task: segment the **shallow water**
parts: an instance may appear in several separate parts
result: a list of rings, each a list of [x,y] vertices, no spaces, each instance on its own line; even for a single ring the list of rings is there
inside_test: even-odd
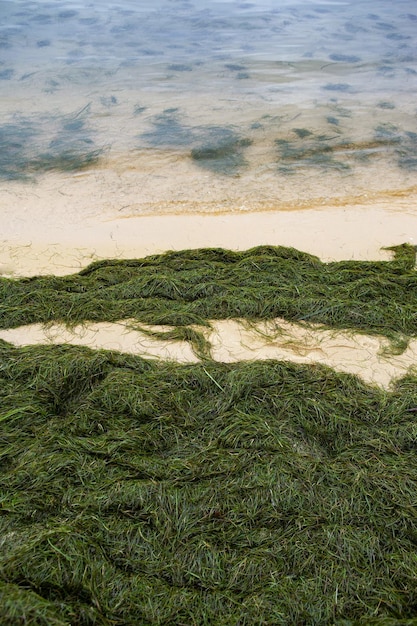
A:
[[[177,210],[249,210],[253,208],[295,208],[323,202],[349,203],[356,197],[414,192],[417,184],[417,106],[415,100],[417,81],[417,8],[412,0],[342,1],[255,0],[249,1],[128,0],[91,2],[4,0],[0,6],[0,83],[2,94],[0,133],[0,178],[4,189],[25,185],[55,184],[57,174],[68,185],[82,180],[98,181],[104,199],[116,180],[143,200],[134,206],[121,197],[113,202],[119,214]]]

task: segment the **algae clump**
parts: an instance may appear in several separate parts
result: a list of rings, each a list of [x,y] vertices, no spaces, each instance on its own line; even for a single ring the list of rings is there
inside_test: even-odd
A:
[[[31,323],[57,321],[73,325],[83,322],[115,321],[123,319],[133,319],[141,323],[178,326],[207,325],[210,319],[244,318],[253,321],[281,317],[291,321],[315,322],[334,328],[382,334],[399,342],[416,335],[417,297],[417,275],[415,269],[415,248],[408,244],[392,247],[393,259],[388,261],[350,261],[323,263],[316,257],[290,248],[262,246],[241,252],[218,249],[187,250],[151,256],[143,259],[97,261],[77,274],[62,277],[42,276],[19,279],[0,278],[0,328],[8,328]]]
[[[417,488],[416,435],[417,379],[413,374],[400,381],[391,393],[367,386],[353,376],[338,374],[325,367],[272,362],[229,364],[209,363],[187,366],[150,362],[137,357],[71,346],[15,348],[1,341],[0,546],[0,620],[2,624],[102,624],[182,625],[289,624],[343,625],[350,624],[412,624],[415,613],[415,581],[417,577],[415,499]]]

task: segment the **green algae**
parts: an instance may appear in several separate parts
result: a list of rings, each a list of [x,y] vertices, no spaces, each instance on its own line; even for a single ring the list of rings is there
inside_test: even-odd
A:
[[[344,154],[346,150],[345,141],[341,141],[339,136],[316,135],[307,129],[299,128],[292,129],[297,136],[297,140],[280,138],[274,141],[279,155],[279,171],[285,173],[292,173],[296,172],[301,168],[319,168],[325,170],[348,171],[351,166],[345,161]],[[335,132],[340,132],[336,127]]]
[[[229,175],[233,175],[239,172],[247,163],[244,154],[244,149],[251,145],[251,140],[239,137],[234,131],[227,129],[213,127],[207,138],[207,142],[202,143],[191,151],[191,157],[199,166],[217,173]]]
[[[109,625],[286,625],[415,624],[415,581],[417,574],[417,545],[416,506],[417,480],[416,445],[417,377],[409,374],[389,393],[366,385],[353,376],[338,374],[325,367],[266,362],[227,365],[210,362],[189,366],[150,362],[138,357],[71,346],[14,347],[0,342],[1,413],[0,470],[0,620],[2,624]]]
[[[322,263],[314,256],[290,248],[263,246],[242,252],[219,249],[189,250],[127,261],[97,261],[74,276],[1,279],[1,326],[5,328],[34,321],[62,320],[71,325],[81,321],[132,318],[131,325],[174,323],[175,329],[147,331],[156,338],[189,340],[204,362],[188,365],[150,361],[136,356],[66,345],[17,348],[0,340],[0,623],[6,624],[122,626],[128,624],[181,626],[185,624],[207,626],[308,624],[330,626],[415,624],[417,561],[417,459],[417,374],[413,370],[389,391],[366,385],[355,376],[337,373],[326,367],[271,361],[229,364],[212,362],[203,333],[188,324],[208,325],[210,319],[242,317],[249,321],[279,316],[292,320],[319,321],[331,327],[383,333],[393,339],[392,348],[405,349],[408,337],[416,335],[416,294],[415,247],[407,245],[393,247],[390,261]]]
[[[387,261],[348,261],[324,263],[314,256],[286,247],[261,246],[241,252],[219,249],[186,250],[132,260],[109,260],[95,262],[77,274],[62,277],[44,276],[18,279],[0,278],[0,328],[8,328],[31,323],[56,321],[74,325],[84,322],[115,321],[123,319],[133,319],[140,323],[180,326],[199,325],[207,326],[209,320],[240,318],[254,321],[281,317],[288,320],[321,323],[328,327],[381,334],[406,344],[407,338],[416,336],[417,280],[415,269],[415,247],[406,244],[392,248],[393,258]]]
[[[0,180],[33,180],[37,175],[51,171],[68,172],[82,170],[97,164],[103,153],[103,149],[96,146],[93,139],[94,133],[88,123],[89,104],[79,111],[71,115],[66,116],[52,115],[46,118],[38,116],[29,117],[17,116],[13,121],[0,124]]]
[[[186,148],[190,150],[189,155],[193,163],[199,167],[221,175],[232,176],[238,174],[247,164],[244,154],[245,149],[253,143],[250,139],[243,137],[233,128],[226,126],[204,125],[188,125],[183,119],[179,110],[175,108],[165,110],[161,113],[153,117],[151,129],[141,134],[139,138],[147,144],[155,147]]]

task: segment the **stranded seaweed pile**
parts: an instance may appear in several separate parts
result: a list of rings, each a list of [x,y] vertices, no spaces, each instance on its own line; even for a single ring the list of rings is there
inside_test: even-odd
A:
[[[416,336],[417,302],[417,275],[415,271],[415,247],[407,244],[390,248],[394,259],[380,262],[350,261],[323,263],[316,257],[291,248],[262,246],[241,252],[219,249],[186,250],[147,257],[143,259],[98,261],[76,274],[64,277],[44,276],[19,279],[0,278],[0,328],[8,328],[36,322],[61,321],[71,325],[86,321],[114,321],[129,318],[145,323],[184,326],[191,324],[207,325],[209,319],[245,318],[252,321],[280,317],[288,320],[321,323],[327,326],[382,334],[395,339]]]
[[[389,392],[366,385],[354,376],[336,373],[324,366],[304,366],[274,361],[228,364],[209,361],[193,365],[152,362],[133,356],[66,345],[17,348],[0,341],[0,511],[0,623],[7,625],[215,625],[219,626],[295,624],[339,626],[417,624],[417,460],[417,377],[411,372]],[[17,325],[31,321],[135,318],[149,322],[204,323],[211,317],[243,316],[252,319],[276,315],[380,332],[415,335],[415,289],[414,248],[397,246],[393,261],[376,263],[349,262],[325,265],[313,257],[289,249],[260,248],[243,253],[214,250],[174,253],[136,261],[97,262],[76,276],[2,280],[2,326]]]

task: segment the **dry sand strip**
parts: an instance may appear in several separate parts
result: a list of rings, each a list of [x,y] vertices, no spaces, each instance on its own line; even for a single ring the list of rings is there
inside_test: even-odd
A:
[[[290,323],[280,319],[250,325],[242,320],[216,320],[211,322],[211,329],[204,332],[211,345],[211,357],[218,362],[231,363],[241,361],[266,360],[270,359],[309,364],[317,363],[327,365],[338,371],[359,375],[366,383],[388,388],[392,381],[405,375],[410,367],[417,366],[417,340],[412,341],[402,355],[389,355],[389,341],[384,337],[327,330],[319,325],[306,325]],[[0,331],[0,338],[17,346],[40,344],[67,344],[87,346],[96,349],[114,350],[139,355],[143,357],[174,361],[180,363],[198,363],[199,359],[194,352],[190,343],[183,341],[167,341],[153,338],[144,332],[139,332],[137,322],[133,320],[125,320],[115,323],[94,323],[77,326],[70,330],[60,324],[44,325],[36,324]],[[174,327],[140,325],[145,330],[169,331]]]
[[[122,259],[137,258],[166,251],[213,247],[243,250],[260,245],[277,245],[293,247],[318,256],[322,261],[355,260],[389,260],[392,254],[382,248],[404,243],[417,244],[417,193],[395,198],[390,196],[373,204],[361,203],[339,206],[325,205],[307,210],[273,210],[261,212],[243,212],[210,214],[122,215],[116,211],[111,216],[101,215],[89,216],[58,207],[54,215],[33,206],[30,201],[20,204],[17,197],[10,211],[2,206],[3,230],[0,248],[0,274],[4,276],[29,276],[39,274],[65,275],[75,273],[95,260],[115,258]]]

